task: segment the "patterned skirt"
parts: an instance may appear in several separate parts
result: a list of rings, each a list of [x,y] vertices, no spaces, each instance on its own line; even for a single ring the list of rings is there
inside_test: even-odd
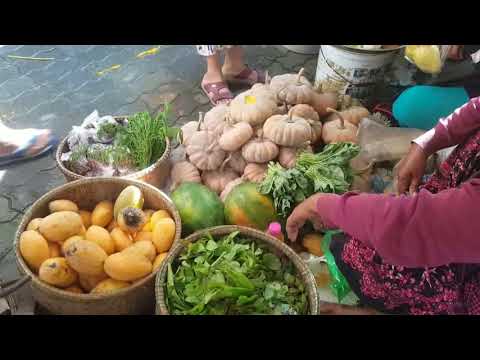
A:
[[[232,47],[235,45],[196,45],[197,51],[199,55],[208,57],[214,55],[218,52]]]
[[[480,264],[453,264],[432,268],[414,269],[391,265],[383,261],[376,251],[355,239],[344,236],[337,236],[332,240],[331,249],[340,270],[348,281],[353,291],[359,298],[363,305],[373,308],[383,313],[420,315],[451,314],[463,314],[480,315]],[[458,186],[480,170],[480,131],[456,148],[449,157],[422,188],[434,193]]]

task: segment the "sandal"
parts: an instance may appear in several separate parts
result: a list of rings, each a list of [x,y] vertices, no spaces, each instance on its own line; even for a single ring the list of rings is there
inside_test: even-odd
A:
[[[39,157],[45,154],[56,147],[58,144],[58,139],[54,136],[48,132],[46,133],[40,133],[34,136],[30,139],[26,145],[19,148],[12,153],[4,156],[0,156],[0,168],[11,164],[17,162],[25,161]],[[39,140],[42,135],[47,135],[48,137],[46,144],[40,147],[38,145]],[[34,149],[37,147],[39,149]]]
[[[247,66],[243,71],[236,75],[224,74],[226,81],[233,85],[237,85],[248,86],[250,87],[258,83],[264,84],[266,81],[268,76],[267,72],[259,71],[260,70],[251,69]]]
[[[220,104],[228,104],[234,97],[230,90],[224,82],[215,82],[217,83],[202,84],[201,87],[205,94],[213,105],[216,106]]]

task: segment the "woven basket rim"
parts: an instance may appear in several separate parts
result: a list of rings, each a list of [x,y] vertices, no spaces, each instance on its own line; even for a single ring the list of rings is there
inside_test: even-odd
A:
[[[228,234],[237,231],[256,240],[264,243],[278,250],[288,258],[294,265],[298,275],[302,280],[306,287],[309,307],[309,315],[315,315],[319,314],[319,306],[320,302],[318,292],[314,275],[305,262],[287,245],[273,237],[265,233],[255,229],[241,226],[231,225],[223,225],[209,228],[195,232],[186,238],[174,244],[160,267],[155,280],[155,288],[156,310],[157,314],[169,315],[168,309],[165,301],[166,295],[164,289],[167,274],[168,264],[173,262],[185,249],[185,243],[194,242],[202,238],[207,232],[214,236],[219,236]]]
[[[160,158],[156,162],[150,166],[146,168],[141,170],[118,178],[131,179],[139,179],[149,174],[169,159],[171,151],[171,144],[170,139],[166,136],[166,144],[164,152]],[[96,178],[94,177],[88,177],[80,175],[66,168],[61,160],[61,157],[64,152],[65,147],[68,139],[68,135],[66,135],[59,144],[56,151],[56,162],[57,166],[60,170],[65,176],[76,180],[90,178]],[[128,118],[128,116],[114,116],[115,119],[123,119]]]
[[[181,235],[181,218],[174,204],[168,196],[161,190],[150,184],[133,179],[129,179],[118,177],[98,177],[96,178],[86,178],[66,183],[49,191],[32,204],[23,217],[21,222],[15,234],[14,245],[16,261],[18,267],[21,273],[28,275],[33,283],[47,293],[52,293],[66,300],[72,300],[76,302],[89,302],[97,300],[104,300],[119,297],[138,288],[147,284],[157,274],[160,269],[158,268],[142,279],[132,284],[128,287],[111,293],[103,294],[83,294],[71,293],[55,287],[44,282],[39,279],[38,275],[32,272],[20,253],[19,244],[20,237],[32,219],[34,210],[46,202],[54,198],[56,194],[62,191],[71,189],[86,184],[103,183],[111,181],[124,183],[125,187],[131,185],[148,188],[162,198],[167,208],[171,213],[175,222],[176,228],[172,249],[180,239]]]

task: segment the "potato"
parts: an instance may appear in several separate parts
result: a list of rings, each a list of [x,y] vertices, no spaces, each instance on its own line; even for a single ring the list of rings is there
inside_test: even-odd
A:
[[[153,233],[152,240],[157,250],[157,253],[161,253],[166,252],[170,249],[173,243],[175,234],[175,222],[170,218],[162,218],[156,223],[154,229]]]
[[[168,252],[165,252],[160,254],[154,259],[153,266],[153,271],[157,270],[161,265],[167,256],[168,254]]]
[[[134,251],[123,251],[110,255],[105,261],[104,268],[106,273],[113,279],[123,281],[134,281],[144,277],[152,272],[152,264],[148,258]]]
[[[56,243],[48,242],[48,245],[50,253],[50,258],[61,257],[62,255],[61,251],[61,247],[59,243]]]
[[[104,250],[99,245],[94,242],[83,240],[75,240],[66,247],[65,257],[69,265],[76,271],[81,274],[90,275],[102,275],[104,262],[108,256]]]
[[[119,226],[118,225],[116,221],[114,220],[112,220],[106,229],[110,232],[115,228]]]
[[[28,225],[26,230],[33,230],[38,231],[40,223],[42,220],[42,218],[36,218],[32,220],[31,220]]]
[[[80,294],[83,294],[84,292],[80,286],[76,285],[72,285],[72,286],[65,288],[64,290],[68,292]]]
[[[47,241],[56,242],[62,242],[72,236],[79,234],[82,230],[83,225],[82,220],[79,214],[71,211],[59,211],[61,212],[56,212],[44,218],[39,225],[39,232],[45,237]]]
[[[153,262],[156,256],[156,249],[152,242],[153,241],[146,240],[142,240],[136,242],[132,245],[124,250],[122,251],[126,252],[131,251],[136,251],[148,258],[151,262]]]
[[[62,211],[66,211],[79,212],[79,209],[77,205],[73,202],[69,200],[57,200],[50,202],[48,206],[51,213],[59,212]]]
[[[74,241],[77,240],[85,240],[84,236],[76,235],[69,238],[63,242],[61,249],[62,250],[62,254],[65,255],[67,247]]]
[[[107,279],[108,275],[104,272],[100,275],[96,276],[92,276],[79,274],[79,282],[81,287],[84,291],[89,293],[92,289],[96,287],[101,281]]]
[[[150,219],[151,222],[153,227],[155,226],[157,222],[161,219],[168,218],[172,219],[171,218],[170,214],[165,210],[159,210],[152,214],[152,215]]]
[[[114,242],[116,251],[119,252],[127,248],[133,244],[133,241],[129,234],[123,231],[119,228],[114,228],[110,234]]]
[[[39,233],[36,231],[30,230],[22,233],[20,237],[19,244],[20,252],[22,256],[25,261],[33,271],[37,271],[40,267],[42,263],[50,257],[50,251],[48,243],[46,239]]]
[[[92,241],[102,247],[105,252],[109,255],[115,252],[115,243],[107,230],[102,227],[95,225],[89,227],[84,238],[88,241]]]
[[[113,210],[114,206],[112,202],[108,201],[103,201],[98,203],[91,215],[91,221],[92,225],[97,225],[102,227],[106,227],[113,219]]]
[[[83,224],[87,230],[91,225],[91,219],[92,213],[88,211],[82,210],[80,210],[79,213],[80,217],[81,216]]]
[[[77,280],[77,275],[75,271],[69,266],[65,258],[58,257],[45,260],[40,267],[39,272],[39,278],[43,281],[49,284],[57,287],[64,288],[68,287],[74,284]]]
[[[108,278],[110,279],[103,280],[99,283],[97,285],[93,290],[92,288],[91,294],[105,294],[117,291],[124,288],[128,287],[131,285],[129,282],[121,281]]]
[[[142,232],[138,232],[135,237],[134,240],[136,242],[144,240],[152,241],[153,235],[153,233],[151,232],[140,231]]]

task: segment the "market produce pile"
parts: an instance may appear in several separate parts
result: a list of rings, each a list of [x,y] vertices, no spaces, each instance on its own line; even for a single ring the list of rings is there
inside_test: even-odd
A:
[[[49,202],[50,215],[32,220],[20,237],[19,246],[21,255],[30,268],[43,282],[68,292],[83,294],[105,294],[125,288],[147,276],[159,268],[173,243],[176,225],[168,211],[161,209],[157,210],[147,209],[143,210],[144,200],[141,190],[135,186],[128,186],[121,192],[115,202],[102,201],[96,205],[92,211],[81,209],[72,201],[63,199]]]
[[[182,127],[182,147],[184,154],[174,161],[171,175],[172,198],[179,211],[187,234],[207,226],[227,224],[247,226],[264,231],[270,222],[287,218],[294,206],[316,192],[327,192],[342,193],[349,190],[355,175],[350,168],[350,161],[358,154],[357,133],[360,121],[370,115],[369,111],[350,97],[329,93],[319,93],[305,77],[302,68],[298,74],[286,74],[275,76],[266,84],[258,84],[236,96],[229,105],[218,105],[204,115],[200,113],[198,121],[190,121]],[[200,220],[202,213],[220,215]],[[194,187],[185,183],[203,184]],[[225,204],[222,208],[218,195]],[[224,218],[220,216],[223,207]]]
[[[90,177],[105,176],[124,176],[145,169],[157,161],[163,154],[166,148],[166,140],[169,130],[167,123],[169,108],[168,106],[154,118],[147,112],[138,113],[128,118],[115,118],[111,116],[100,117],[96,110],[85,119],[81,126],[74,126],[67,139],[68,147],[62,155],[61,160],[66,168],[79,175]]]
[[[176,315],[296,315],[307,314],[308,302],[304,284],[297,275],[294,266],[289,260],[281,259],[263,246],[237,232],[215,239],[209,233],[196,242],[188,244],[187,248],[173,264],[168,264],[168,271],[166,289],[169,312]]]

